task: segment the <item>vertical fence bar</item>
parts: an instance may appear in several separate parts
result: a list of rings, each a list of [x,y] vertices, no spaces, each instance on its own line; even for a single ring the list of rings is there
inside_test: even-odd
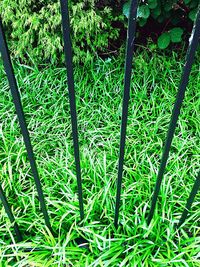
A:
[[[15,221],[15,219],[9,204],[5,195],[1,186],[0,187],[0,198],[2,202],[6,212],[8,216],[10,221],[13,225],[14,229],[18,242],[22,241],[23,239],[20,231],[19,228],[18,224]]]
[[[198,10],[196,21],[194,25],[188,50],[187,52],[186,61],[183,72],[179,89],[174,106],[172,115],[168,131],[165,145],[158,174],[155,188],[152,200],[150,211],[148,216],[147,223],[150,224],[151,220],[152,220],[160,188],[164,173],[169,155],[170,149],[175,131],[182,104],[182,103],[184,99],[186,88],[187,87],[191,70],[195,56],[195,53],[199,43],[200,31],[200,10]]]
[[[180,219],[177,227],[179,227],[183,224],[187,217],[189,210],[190,210],[193,203],[196,195],[198,191],[200,188],[200,172],[199,172],[193,187],[189,197],[185,208]]]
[[[123,104],[122,117],[121,128],[120,147],[119,158],[118,169],[117,190],[116,199],[114,224],[117,229],[118,225],[119,213],[120,203],[121,193],[122,179],[123,173],[124,155],[125,151],[126,133],[127,125],[128,111],[128,107],[130,95],[130,88],[131,80],[132,66],[133,54],[135,37],[137,12],[138,2],[137,0],[132,0],[131,3],[130,7],[129,20],[128,27],[127,40],[126,57],[125,70],[124,87]]]
[[[79,149],[78,130],[77,116],[76,105],[75,93],[74,82],[73,68],[72,55],[72,47],[70,35],[70,24],[69,15],[68,4],[68,0],[60,0],[61,6],[62,24],[63,32],[64,44],[65,62],[66,60],[67,76],[68,87],[70,106],[71,119],[72,131],[73,139],[74,151],[75,163],[76,167],[76,171],[78,190],[79,204],[81,222],[84,218],[84,210],[83,201],[82,182],[81,176],[80,157]]]
[[[38,194],[39,199],[41,206],[42,211],[46,225],[51,231],[52,233],[52,229],[50,223],[49,218],[46,207],[42,188],[38,173],[33,151],[27,126],[24,113],[17,84],[14,73],[13,67],[11,61],[7,44],[5,36],[1,19],[0,20],[0,51],[2,55],[3,62],[5,70],[8,80],[15,107],[19,121],[20,126],[24,141],[28,155],[30,163]]]

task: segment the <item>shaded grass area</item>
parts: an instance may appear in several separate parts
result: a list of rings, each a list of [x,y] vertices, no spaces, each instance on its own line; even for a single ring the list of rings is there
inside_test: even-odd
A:
[[[106,61],[98,60],[89,70],[83,67],[75,68],[75,74],[82,173],[84,193],[85,217],[84,227],[79,224],[79,217],[77,189],[74,162],[68,97],[66,82],[66,69],[50,66],[41,70],[21,65],[15,69],[40,175],[53,228],[58,235],[55,239],[45,228],[39,205],[37,194],[8,86],[2,66],[0,70],[0,173],[1,182],[26,242],[15,244],[12,229],[1,203],[0,224],[0,266],[200,266],[200,212],[199,208],[200,194],[196,197],[189,218],[178,233],[174,227],[181,215],[200,166],[200,149],[199,145],[200,121],[200,78],[198,61],[193,67],[192,74],[173,143],[154,218],[148,228],[145,218],[148,212],[167,130],[180,78],[184,58],[174,54],[169,58],[138,53],[135,60],[132,80],[123,182],[119,229],[115,230],[113,225],[115,200],[123,83],[123,63],[115,58]],[[89,240],[89,249],[80,249],[73,240],[81,236]],[[26,253],[20,248],[40,247],[43,251]]]

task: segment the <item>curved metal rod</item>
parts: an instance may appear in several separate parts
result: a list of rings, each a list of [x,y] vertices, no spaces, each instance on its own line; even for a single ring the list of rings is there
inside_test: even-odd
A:
[[[22,241],[23,240],[21,232],[20,232],[18,224],[15,221],[15,219],[10,206],[5,195],[1,186],[0,187],[0,198],[2,202],[6,212],[8,216],[10,221],[13,225],[14,229],[18,242]]]
[[[121,191],[122,181],[123,171],[124,157],[125,151],[126,133],[127,125],[128,111],[128,107],[130,95],[131,76],[132,70],[132,65],[134,46],[135,37],[136,29],[136,21],[137,15],[138,1],[136,0],[132,0],[131,3],[130,8],[129,21],[127,39],[126,59],[125,68],[124,88],[123,103],[122,117],[121,128],[120,147],[119,158],[118,169],[117,190],[116,199],[114,224],[116,228],[118,227],[119,211],[120,205]]]
[[[63,30],[64,46],[65,59],[67,71],[67,77],[68,87],[70,106],[71,119],[72,131],[73,138],[74,152],[76,171],[78,189],[79,205],[81,222],[84,218],[83,194],[82,189],[81,168],[80,163],[79,142],[78,137],[78,125],[77,120],[76,101],[75,95],[74,80],[73,70],[72,53],[72,47],[70,35],[70,24],[69,15],[68,4],[68,0],[60,0],[61,5],[62,25]]]
[[[22,105],[20,96],[17,84],[15,77],[13,68],[10,57],[9,50],[7,45],[6,38],[4,32],[2,22],[0,17],[0,51],[2,55],[3,62],[5,70],[8,80],[15,107],[19,121],[20,126],[24,141],[28,156],[30,162],[31,168],[35,182],[42,211],[46,225],[50,230],[53,233],[50,223],[49,218],[46,207],[42,188],[35,160],[33,149],[31,143],[29,134]]]
[[[183,224],[186,219],[190,209],[191,209],[191,207],[194,201],[195,197],[197,193],[200,188],[200,172],[199,172],[193,187],[189,197],[187,201],[186,207],[185,208],[180,219],[177,227],[179,227]]]
[[[175,131],[183,100],[184,100],[185,92],[188,84],[189,78],[194,60],[196,51],[199,43],[200,31],[200,10],[199,8],[197,16],[196,21],[193,28],[193,32],[191,36],[191,39],[186,58],[186,62],[184,68],[179,89],[174,106],[172,115],[171,120],[168,131],[165,145],[158,174],[157,179],[157,180],[152,200],[150,211],[148,217],[147,222],[149,225],[153,217],[158,196],[160,189],[161,184],[165,170],[167,162],[169,155],[170,149]]]

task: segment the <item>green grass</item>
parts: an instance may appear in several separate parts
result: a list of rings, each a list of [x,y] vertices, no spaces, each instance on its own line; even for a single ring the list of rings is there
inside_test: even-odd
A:
[[[200,148],[199,144],[200,122],[200,88],[199,61],[194,66],[173,143],[155,214],[150,226],[145,225],[148,212],[167,130],[184,60],[184,56],[174,54],[169,58],[153,54],[137,53],[135,61],[132,79],[124,172],[120,216],[120,227],[116,231],[113,226],[120,130],[123,84],[123,62],[119,60],[97,61],[89,70],[82,67],[75,68],[75,75],[80,145],[85,211],[84,227],[79,224],[79,215],[77,189],[74,162],[68,97],[66,82],[66,69],[50,66],[41,70],[21,65],[15,68],[30,133],[52,225],[58,237],[54,238],[45,227],[39,207],[37,194],[6,78],[1,66],[0,76],[0,179],[26,241],[19,244],[15,243],[12,228],[1,204],[0,223],[0,266],[151,266],[200,266],[200,193],[196,198],[189,217],[178,233],[174,227],[180,217],[200,166]],[[80,235],[89,241],[89,249],[80,249],[74,241]],[[21,249],[28,247],[40,247],[43,251],[26,253]]]

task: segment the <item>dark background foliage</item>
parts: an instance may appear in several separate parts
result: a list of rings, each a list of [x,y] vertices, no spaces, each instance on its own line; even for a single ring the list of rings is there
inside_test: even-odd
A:
[[[9,41],[9,45],[13,56],[26,63],[34,62],[38,64],[52,62],[58,64],[63,62],[63,49],[61,29],[60,5],[58,0],[1,0],[0,11]],[[121,47],[124,47],[126,37],[127,19],[130,5],[130,1],[110,0],[72,0],[70,3],[70,13],[74,54],[74,61],[77,63],[83,62],[84,63],[90,62],[97,55],[104,57],[118,54]],[[148,0],[140,2],[140,6],[138,12],[138,25],[137,44],[147,45],[147,41],[157,43],[158,49],[165,49],[172,43],[180,43],[187,35],[191,30],[193,21],[196,13],[199,0],[181,0],[177,1],[171,0]]]

